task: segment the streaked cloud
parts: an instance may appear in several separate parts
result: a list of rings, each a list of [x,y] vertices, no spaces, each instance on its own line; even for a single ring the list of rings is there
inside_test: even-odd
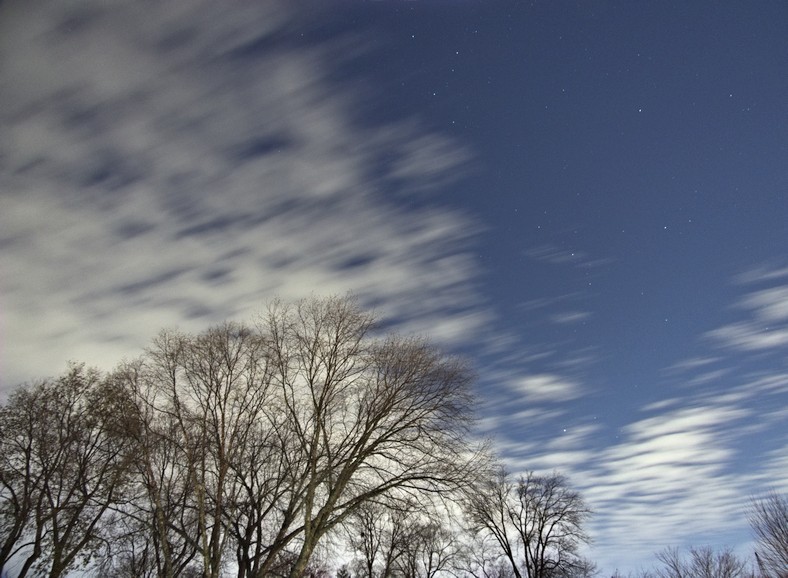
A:
[[[0,233],[3,307],[2,385],[60,371],[69,358],[108,367],[139,350],[162,325],[194,330],[228,317],[250,318],[274,294],[290,300],[310,294],[355,292],[391,322],[446,342],[471,334],[489,319],[474,286],[478,268],[468,250],[480,226],[462,213],[433,203],[404,210],[389,195],[421,194],[451,182],[469,166],[470,151],[447,137],[427,131],[411,118],[376,126],[363,123],[357,113],[360,83],[350,83],[352,90],[330,79],[337,60],[366,50],[363,39],[354,38],[346,55],[333,45],[309,45],[286,33],[296,16],[287,3],[256,3],[230,10],[211,2],[142,5],[132,2],[105,4],[97,1],[79,3],[43,2],[34,11],[22,2],[4,2],[0,35],[2,158]]]
[[[653,553],[668,545],[703,543],[705,535],[721,540],[721,529],[732,531],[746,527],[743,510],[751,483],[749,476],[733,473],[728,466],[737,457],[737,425],[753,417],[752,411],[745,408],[699,400],[684,400],[684,406],[671,409],[660,408],[658,412],[635,421],[623,428],[619,442],[601,451],[575,479],[598,513],[593,523],[598,544],[602,549],[626,536],[627,551],[613,554],[607,563],[625,567],[650,559]]]
[[[737,303],[736,309],[743,311],[745,318],[722,326],[708,332],[707,337],[727,347],[748,351],[760,351],[781,349],[788,345],[788,285],[779,285],[765,288],[752,290]],[[772,273],[762,270],[757,278],[751,276],[749,285],[765,281],[769,282],[783,277],[779,270]]]
[[[780,265],[770,265],[762,264],[736,276],[734,281],[740,284],[749,284],[767,281],[771,281],[788,277],[788,267]]]
[[[766,322],[778,322],[788,320],[788,286],[781,286],[757,291],[748,295],[742,302],[742,306],[750,310],[755,312],[758,318]]]
[[[746,350],[764,350],[785,347],[788,343],[788,330],[782,329],[770,329],[756,323],[743,323],[731,324],[709,332],[708,336],[721,342],[728,346]]]
[[[699,346],[692,356],[667,366],[655,383],[663,393],[626,411],[620,401],[615,406],[620,427],[611,432],[609,416],[598,423],[583,409],[586,396],[573,397],[572,392],[601,395],[600,389],[590,387],[590,362],[573,370],[566,401],[552,405],[547,399],[562,399],[561,378],[547,379],[548,374],[522,378],[521,391],[539,392],[517,410],[524,418],[499,423],[506,461],[514,471],[557,469],[567,474],[595,511],[591,532],[595,539],[589,553],[602,567],[634,569],[653,560],[654,553],[669,545],[742,544],[749,540],[746,510],[751,496],[774,486],[785,488],[786,404],[788,381],[780,348],[763,340],[758,346],[742,338],[785,329],[784,286],[775,283],[782,276],[761,271],[757,285],[747,285],[729,310],[740,317],[699,337]],[[534,303],[535,309],[564,307],[563,300]],[[772,354],[773,363],[764,364],[764,354]],[[540,419],[540,410],[552,410],[546,419]],[[731,347],[740,355],[731,356]]]
[[[697,357],[689,359],[683,360],[672,365],[666,369],[667,372],[674,373],[679,373],[698,368],[705,367],[720,361],[721,358],[717,357]]]
[[[559,403],[575,399],[581,395],[581,391],[578,384],[561,376],[549,374],[540,374],[521,377],[510,384],[511,388],[525,397],[525,401],[534,403],[545,402]]]
[[[594,268],[603,266],[612,263],[612,259],[606,258],[593,258],[584,252],[565,249],[549,244],[544,244],[529,249],[525,251],[525,255],[532,259],[545,262],[556,265],[563,265],[567,264],[582,268]]]
[[[567,311],[555,313],[551,316],[551,320],[555,323],[563,325],[564,324],[571,324],[581,322],[587,319],[591,316],[591,313],[586,311]]]

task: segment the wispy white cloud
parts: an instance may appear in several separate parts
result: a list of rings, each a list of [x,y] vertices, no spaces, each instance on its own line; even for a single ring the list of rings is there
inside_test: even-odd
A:
[[[714,356],[708,356],[704,357],[697,357],[684,360],[671,365],[665,370],[670,373],[680,373],[702,367],[706,367],[720,361],[721,358]]]
[[[528,375],[520,377],[510,383],[509,387],[523,396],[526,402],[537,403],[545,402],[560,403],[575,399],[581,395],[581,390],[578,384],[564,377],[551,374],[540,374],[536,375]]]
[[[708,332],[707,337],[727,347],[747,351],[763,351],[781,349],[788,345],[788,285],[779,285],[751,290],[737,303],[736,308],[744,312],[745,318],[725,325]],[[762,268],[757,274],[751,273],[745,276],[748,286],[758,283],[771,282],[784,276],[781,269],[770,271]]]
[[[707,336],[720,342],[729,347],[750,351],[767,350],[785,347],[788,343],[788,329],[771,329],[760,323],[747,322],[733,323],[708,332]]]
[[[785,474],[788,469],[788,440],[777,447],[765,453],[764,458],[764,467],[762,471],[756,472],[755,475],[760,483],[761,493],[773,490],[783,493],[788,493],[788,478]],[[783,425],[788,419],[788,410],[783,409],[782,413],[783,421]]]
[[[756,283],[775,280],[784,278],[788,278],[788,267],[762,264],[736,276],[734,280],[738,283],[746,285]]]
[[[585,493],[599,511],[594,523],[597,547],[610,556],[606,546],[620,543],[620,536],[627,536],[627,553],[613,555],[607,564],[633,567],[666,545],[738,542],[748,539],[746,513],[750,496],[771,486],[785,487],[786,401],[788,381],[782,360],[763,355],[780,352],[785,332],[787,288],[774,282],[784,277],[783,270],[762,270],[748,276],[747,290],[732,310],[741,312],[741,318],[704,334],[706,353],[671,365],[664,373],[672,379],[681,378],[676,387],[665,389],[675,395],[643,405],[637,417],[620,430],[617,443],[602,448],[582,479]],[[771,287],[751,286],[767,282]]]
[[[560,325],[570,324],[582,322],[590,317],[592,313],[585,311],[566,311],[556,313],[551,316],[552,321]]]
[[[228,317],[249,317],[275,294],[288,299],[318,293],[355,291],[389,320],[447,342],[472,334],[489,319],[475,288],[477,267],[468,250],[479,225],[457,211],[420,202],[420,209],[400,210],[386,194],[418,194],[450,182],[469,164],[470,152],[444,136],[427,132],[410,118],[384,126],[364,126],[356,113],[357,82],[349,89],[330,80],[331,61],[338,56],[331,46],[298,44],[286,33],[297,15],[284,3],[249,4],[230,10],[210,2],[141,5],[135,2],[40,3],[34,11],[22,2],[5,2],[0,20],[0,66],[4,71],[0,102],[3,210],[0,216],[3,351],[2,385],[60,371],[69,358],[107,366],[137,351],[162,325],[195,329]]]
[[[628,406],[593,381],[594,368],[604,362],[604,343],[584,356],[582,350],[574,352],[580,361],[560,368],[555,360],[573,358],[559,347],[550,351],[550,357],[528,357],[528,363],[518,364],[516,357],[508,358],[509,364],[487,378],[487,382],[507,385],[500,391],[489,391],[486,431],[497,432],[496,444],[510,469],[515,472],[527,470],[548,471],[555,469],[567,474],[596,512],[590,529],[595,541],[589,553],[603,568],[636,569],[652,560],[654,553],[669,545],[741,544],[749,540],[745,509],[752,494],[770,486],[785,486],[786,402],[788,382],[783,361],[748,366],[749,357],[762,359],[761,351],[737,349],[733,356],[727,343],[699,335],[699,348],[692,356],[672,364],[654,378],[654,393],[662,394]],[[779,322],[779,310],[767,309],[780,300],[781,292],[763,292],[764,287],[748,287],[735,310],[747,317],[741,322],[753,322],[762,309]],[[523,305],[521,311],[550,318],[557,311],[573,310],[575,295],[534,300]],[[603,410],[596,401],[610,395],[610,413],[598,423],[594,412]],[[551,367],[543,371],[533,371],[534,366]]]
[[[731,473],[729,466],[737,451],[736,424],[752,417],[752,412],[740,407],[711,402],[666,410],[662,407],[658,413],[633,422],[622,430],[620,442],[597,454],[593,467],[579,481],[585,494],[598,513],[594,521],[595,534],[611,565],[633,567],[667,545],[702,542],[705,536],[720,536],[721,529],[733,530],[746,528],[742,507],[751,480],[745,475]],[[603,547],[619,542],[622,535],[628,551],[613,553]]]
[[[529,249],[525,251],[525,255],[530,258],[535,260],[557,265],[571,265],[582,268],[593,268],[605,266],[613,262],[613,260],[608,258],[593,258],[583,251],[575,251],[561,248],[554,245],[544,244]]]
[[[758,318],[766,322],[778,322],[788,320],[788,286],[782,286],[762,290],[751,293],[742,301],[742,306],[750,310],[754,311]]]

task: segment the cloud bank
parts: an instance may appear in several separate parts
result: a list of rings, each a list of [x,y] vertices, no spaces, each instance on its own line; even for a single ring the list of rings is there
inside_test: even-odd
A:
[[[784,426],[788,417],[788,372],[781,340],[772,337],[784,334],[788,325],[788,287],[785,267],[762,267],[733,279],[740,291],[716,327],[697,335],[696,346],[686,359],[678,359],[658,374],[642,379],[652,384],[649,391],[625,401],[620,395],[629,385],[594,381],[600,375],[594,365],[605,365],[606,343],[582,356],[570,341],[542,351],[542,357],[526,350],[507,358],[487,380],[507,385],[488,400],[483,428],[497,433],[498,446],[512,472],[557,470],[566,473],[594,509],[590,534],[595,538],[588,554],[604,569],[628,571],[653,564],[654,553],[668,546],[733,545],[744,557],[752,554],[751,539],[746,513],[752,498],[773,488],[787,492],[786,463],[788,433]],[[526,302],[522,308],[537,319],[552,318],[565,309],[570,298],[554,298]],[[575,354],[579,362],[560,366],[560,360],[570,359]],[[542,363],[547,369],[540,374],[532,371]]]
[[[364,93],[357,83],[341,84],[331,79],[338,62],[368,48],[360,38],[334,44],[303,41],[297,27],[311,25],[285,3],[253,3],[228,9],[213,2],[107,3],[81,2],[3,3],[0,34],[1,210],[0,221],[2,320],[1,386],[61,371],[69,358],[106,367],[135,352],[163,325],[195,330],[228,317],[248,318],[275,294],[289,300],[315,293],[355,293],[406,330],[424,331],[449,342],[486,321],[474,284],[476,266],[467,249],[479,227],[468,216],[424,200],[424,192],[449,183],[469,159],[469,152],[442,135],[429,133],[410,118],[384,125],[365,124],[355,112]],[[401,202],[419,192],[419,203]]]

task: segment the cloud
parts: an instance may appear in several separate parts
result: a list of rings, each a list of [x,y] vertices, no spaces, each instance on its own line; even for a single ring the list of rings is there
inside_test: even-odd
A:
[[[559,403],[575,399],[581,395],[581,392],[578,384],[563,377],[551,374],[539,374],[537,375],[530,375],[521,377],[513,381],[510,386],[513,390],[524,396],[526,402],[536,403],[545,402]]]
[[[765,491],[775,490],[775,491],[788,494],[788,477],[785,476],[785,472],[788,471],[788,441],[779,446],[765,453],[764,458],[765,467],[762,472],[758,472],[757,476]],[[788,411],[782,410],[783,424],[788,417]]]
[[[709,366],[721,360],[719,357],[695,357],[677,362],[666,369],[666,372],[673,373],[682,373],[686,371]]]
[[[750,294],[742,301],[742,306],[754,312],[761,321],[768,322],[780,322],[788,320],[788,286],[783,286],[757,291]]]
[[[567,475],[596,512],[589,529],[595,541],[588,554],[604,568],[633,570],[653,559],[654,553],[667,546],[745,544],[750,539],[745,512],[750,495],[771,486],[785,486],[785,399],[788,383],[783,362],[768,357],[766,365],[761,350],[731,349],[726,343],[701,334],[691,356],[675,362],[653,376],[645,401],[640,391],[623,400],[621,391],[596,373],[605,363],[604,343],[585,349],[571,347],[571,342],[549,345],[551,324],[560,313],[585,311],[576,294],[545,297],[522,303],[519,310],[540,323],[540,346],[519,351],[508,335],[502,335],[490,352],[499,363],[483,375],[480,431],[496,437],[495,446],[511,472],[557,470]],[[770,291],[779,285],[771,278],[768,286],[748,286],[731,310],[741,317],[732,323],[755,323],[768,317],[772,327],[781,327],[780,291]]]
[[[544,244],[532,248],[525,251],[526,256],[535,260],[557,265],[569,264],[581,268],[587,269],[601,267],[612,263],[613,259],[603,258],[595,259],[588,256],[586,253],[579,251],[566,250],[550,244]]]
[[[567,311],[561,312],[552,315],[551,318],[553,322],[560,325],[571,324],[581,322],[587,319],[591,316],[591,312],[581,311]]]
[[[746,514],[749,497],[770,487],[785,488],[786,402],[788,379],[779,347],[755,348],[734,330],[744,325],[753,336],[756,329],[785,330],[784,287],[775,281],[780,277],[763,272],[769,285],[748,286],[732,310],[741,317],[719,327],[725,331],[705,333],[694,356],[670,365],[663,372],[666,381],[656,382],[652,398],[626,410],[626,403],[611,398],[611,411],[616,413],[599,422],[588,411],[590,395],[606,395],[602,390],[590,388],[593,372],[588,364],[573,370],[566,401],[551,404],[551,387],[539,387],[565,378],[548,372],[518,382],[514,373],[509,380],[521,394],[521,406],[505,397],[501,403],[522,418],[500,419],[501,447],[511,470],[563,471],[596,511],[589,529],[595,540],[589,555],[603,567],[635,570],[665,546],[744,544],[750,539]],[[557,302],[547,300],[532,303],[534,309],[556,306]],[[553,399],[563,399],[558,386]],[[529,389],[538,394],[527,402]]]
[[[653,405],[648,411],[651,415],[637,419],[622,428],[617,442],[597,450],[592,449],[604,435],[603,427],[593,422],[559,429],[520,455],[522,465],[530,469],[549,469],[556,467],[569,472],[583,492],[598,509],[597,531],[604,536],[612,526],[621,528],[629,518],[620,516],[633,504],[664,502],[665,508],[661,513],[666,535],[688,523],[689,510],[682,510],[681,502],[701,500],[704,484],[717,484],[722,477],[728,485],[731,481],[726,469],[734,451],[736,433],[730,434],[732,425],[748,420],[753,414],[751,410],[711,400],[690,401],[677,399],[668,404]],[[627,529],[630,535],[660,544],[672,543],[661,535],[655,536],[651,528],[638,528],[642,518],[632,518],[633,527]],[[736,484],[723,492],[729,498],[735,491]],[[601,506],[608,503],[618,505],[610,508]]]
[[[755,351],[780,350],[788,344],[788,285],[779,285],[761,289],[753,290],[740,299],[736,308],[744,312],[745,318],[725,325],[707,332],[706,337],[726,347],[747,351]],[[761,271],[757,277],[749,276],[750,284],[765,281],[771,281],[784,277],[779,270],[775,272]]]
[[[525,252],[527,256],[533,259],[546,262],[553,264],[576,264],[585,258],[585,254],[580,252],[575,252],[558,248],[552,245],[541,245],[530,249]]]
[[[111,368],[123,356],[134,355],[162,325],[194,330],[229,317],[248,318],[274,294],[289,300],[315,293],[355,292],[389,321],[448,342],[473,333],[489,319],[475,286],[478,270],[469,249],[480,226],[455,210],[428,202],[405,211],[387,195],[421,194],[456,179],[472,157],[467,149],[444,136],[427,132],[411,118],[381,126],[362,123],[357,112],[358,83],[343,85],[331,80],[331,68],[338,52],[331,46],[296,41],[291,27],[301,18],[285,3],[248,4],[230,11],[212,2],[154,4],[85,2],[78,4],[43,1],[32,11],[22,2],[3,2],[0,29],[0,66],[4,71],[0,102],[3,213],[0,217],[2,320],[2,388],[25,379],[60,372],[69,358]]]
[[[747,528],[742,509],[752,481],[746,474],[735,474],[728,468],[735,456],[737,443],[736,425],[751,418],[752,412],[741,407],[717,403],[712,400],[683,401],[683,406],[665,410],[635,421],[622,429],[620,441],[599,453],[584,477],[579,479],[584,494],[597,511],[593,524],[598,546],[604,551],[606,545],[620,543],[619,537],[624,536],[628,552],[605,552],[611,566],[633,566],[640,561],[649,559],[655,551],[669,545],[703,543],[705,535],[720,539],[720,529]]]
[[[745,272],[737,276],[734,280],[740,284],[749,284],[780,279],[788,277],[788,267],[780,266],[761,265]]]

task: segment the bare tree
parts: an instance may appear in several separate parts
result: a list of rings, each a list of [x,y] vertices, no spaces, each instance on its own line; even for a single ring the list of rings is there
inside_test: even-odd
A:
[[[459,533],[450,526],[451,515],[438,505],[421,502],[390,500],[384,503],[372,502],[362,506],[351,514],[343,525],[351,549],[359,556],[353,563],[357,576],[365,578],[388,577],[396,576],[404,578],[430,578],[461,567],[460,558],[464,552]]]
[[[298,540],[299,554],[291,576],[301,576],[318,541],[363,504],[396,491],[415,494],[452,491],[465,485],[479,462],[466,436],[472,415],[470,390],[471,374],[462,362],[444,355],[422,340],[392,337],[381,342],[368,339],[374,319],[361,311],[352,299],[332,298],[305,300],[293,308],[274,305],[263,324],[270,339],[276,367],[274,375],[287,425],[295,443],[290,448],[295,474],[288,495],[288,510],[300,513],[299,522],[284,535],[284,542]]]
[[[744,578],[749,576],[747,562],[741,559],[727,548],[716,553],[712,547],[690,547],[688,557],[684,557],[677,548],[668,548],[658,553],[657,558],[663,566],[656,569],[655,574],[657,578]]]
[[[1,531],[0,570],[13,561],[18,565],[18,577],[26,576],[32,569],[38,576],[60,577],[81,562],[86,563],[101,542],[102,523],[106,518],[109,508],[118,502],[127,479],[128,448],[120,434],[118,417],[125,412],[124,397],[118,393],[111,380],[106,380],[96,371],[75,364],[63,377],[16,389],[0,412],[0,526]]]
[[[390,576],[406,545],[405,541],[407,537],[405,520],[410,513],[408,506],[402,507],[393,507],[376,501],[361,505],[345,520],[344,526],[350,548],[359,556],[354,564],[357,576],[365,578],[385,577]]]
[[[158,576],[178,576],[198,558],[204,578],[217,578],[223,567],[228,540],[235,539],[241,576],[246,576],[251,562],[246,557],[256,522],[253,512],[259,501],[270,498],[258,480],[264,473],[260,452],[265,450],[265,410],[271,385],[266,344],[257,333],[240,324],[228,323],[194,336],[170,332],[162,332],[141,359],[124,367],[118,373],[136,407],[129,429],[138,447],[137,471],[141,489],[134,514],[145,534],[154,538],[151,544]]]
[[[457,574],[461,576],[468,576],[474,578],[515,578],[510,561],[503,554],[498,541],[486,532],[475,532],[471,529],[467,533],[466,540],[458,558],[456,566]]]
[[[579,493],[569,488],[565,477],[555,473],[544,477],[528,471],[514,483],[505,470],[501,469],[495,477],[484,481],[466,501],[466,509],[473,527],[493,537],[510,563],[516,578],[553,578],[557,576],[570,576],[592,571],[588,562],[579,555],[579,547],[590,540],[583,527],[591,513]]]
[[[766,496],[753,502],[749,514],[749,520],[757,541],[755,556],[760,571],[769,578],[785,578],[788,574],[788,499],[787,495],[772,492]]]
[[[130,409],[125,416],[125,433],[134,448],[134,458],[131,465],[133,474],[132,483],[127,490],[126,499],[113,515],[115,522],[112,535],[106,544],[101,567],[101,575],[108,575],[170,578],[194,573],[194,562],[198,548],[192,537],[197,534],[197,522],[192,505],[194,495],[183,453],[184,442],[175,416],[162,410],[161,391],[151,385],[150,368],[141,362],[125,363],[115,374],[115,379],[123,385],[128,396]]]
[[[397,564],[400,575],[406,578],[433,578],[453,569],[457,564],[461,551],[461,546],[457,532],[451,529],[436,516],[430,521],[414,519],[411,523],[407,533],[403,553]]]
[[[486,453],[469,442],[468,429],[472,419],[470,387],[472,376],[463,362],[443,354],[422,340],[393,337],[379,340],[370,335],[375,321],[350,298],[307,299],[292,307],[275,302],[255,326],[228,323],[197,335],[163,332],[139,360],[124,364],[113,377],[125,389],[130,410],[125,413],[127,437],[135,446],[134,483],[118,513],[124,517],[116,540],[106,542],[129,572],[173,578],[198,565],[204,578],[216,578],[226,563],[227,553],[234,548],[239,578],[253,578],[281,574],[299,578],[306,573],[318,543],[364,505],[396,496],[404,501],[431,494],[443,496],[464,486],[484,461]]]

